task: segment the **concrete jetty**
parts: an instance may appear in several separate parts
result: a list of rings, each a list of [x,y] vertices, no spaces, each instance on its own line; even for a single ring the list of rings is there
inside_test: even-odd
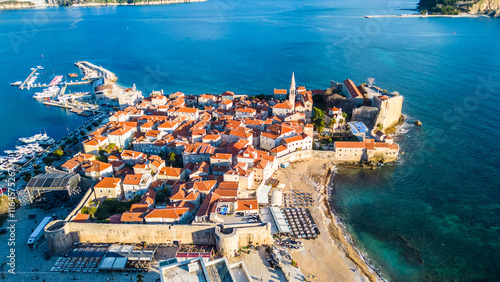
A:
[[[33,75],[35,72],[39,70],[39,69],[37,66],[24,81],[19,88],[22,90],[23,90],[25,85],[28,81]]]

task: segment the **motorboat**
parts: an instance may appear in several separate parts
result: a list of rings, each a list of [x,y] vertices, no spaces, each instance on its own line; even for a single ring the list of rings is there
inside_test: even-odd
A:
[[[11,86],[20,86],[22,83],[22,81],[18,81],[11,83]]]
[[[53,138],[50,138],[46,140],[40,140],[39,143],[41,145],[51,145],[56,142],[55,141]]]
[[[0,171],[10,171],[15,169],[14,165],[10,164],[12,163],[7,162],[5,163],[0,164]]]
[[[33,148],[33,151],[37,153],[41,153],[45,151],[44,150],[42,147],[35,147],[37,148]]]
[[[24,157],[24,156],[20,154],[18,154],[11,156],[10,154],[9,157],[5,158],[11,163],[15,163],[20,164],[25,163],[29,160]]]

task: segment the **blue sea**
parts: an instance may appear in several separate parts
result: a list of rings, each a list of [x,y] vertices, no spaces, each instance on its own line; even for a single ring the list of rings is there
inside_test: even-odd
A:
[[[403,152],[399,161],[374,171],[339,169],[334,179],[331,203],[343,219],[357,246],[389,281],[500,281],[500,189],[498,156],[500,87],[500,19],[480,18],[363,18],[369,14],[410,14],[417,1],[383,1],[227,0],[209,0],[208,2],[160,6],[78,8],[64,7],[0,12],[0,151],[12,148],[18,138],[45,131],[57,139],[84,123],[84,118],[57,108],[49,108],[32,99],[33,92],[10,86],[10,82],[22,80],[30,73],[30,68],[41,64],[40,82],[48,82],[54,76],[79,71],[72,64],[79,60],[86,60],[109,69],[117,74],[122,85],[135,85],[147,95],[151,90],[180,91],[188,94],[219,93],[229,90],[239,94],[271,94],[274,88],[287,88],[293,71],[299,85],[312,89],[329,87],[331,80],[340,81],[350,77],[358,85],[373,76],[376,85],[405,96],[403,110],[408,122],[395,137]],[[416,119],[423,121],[422,128],[412,125]]]

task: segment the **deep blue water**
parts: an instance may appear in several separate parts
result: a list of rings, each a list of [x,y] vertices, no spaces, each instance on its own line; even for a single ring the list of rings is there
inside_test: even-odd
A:
[[[143,7],[60,8],[0,12],[0,151],[12,147],[18,137],[30,135],[46,128],[50,135],[60,137],[82,123],[83,118],[60,109],[48,108],[31,99],[33,92],[21,91],[8,83],[26,78],[30,67],[45,66],[44,82],[54,74],[65,74],[78,70],[71,65],[78,60],[87,60],[112,70],[124,85],[135,85],[148,94],[151,90],[180,91],[190,94],[215,93],[231,90],[239,94],[271,93],[274,87],[288,87],[291,73],[295,72],[297,83],[313,89],[329,87],[330,80],[340,81],[350,77],[358,84],[374,76],[376,85],[405,95],[404,112],[411,121],[418,119],[423,122],[423,127],[405,126],[406,135],[397,137],[404,152],[399,162],[375,171],[341,170],[336,177],[332,201],[359,246],[388,279],[401,281],[456,280],[499,280],[500,197],[497,141],[500,137],[498,106],[500,102],[500,20],[485,18],[428,19],[394,18],[364,19],[364,14],[401,14],[416,6],[416,1],[344,1],[210,0],[204,3]],[[401,235],[413,248],[406,247]]]

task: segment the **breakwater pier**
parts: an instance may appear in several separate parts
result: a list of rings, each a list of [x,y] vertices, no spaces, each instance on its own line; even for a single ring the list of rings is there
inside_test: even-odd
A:
[[[37,71],[41,68],[37,67],[35,68],[34,68],[27,78],[26,78],[20,86],[21,87],[19,87],[22,91],[27,83],[28,84],[28,83],[33,76],[36,72]],[[32,86],[30,85],[28,85],[28,87]]]

